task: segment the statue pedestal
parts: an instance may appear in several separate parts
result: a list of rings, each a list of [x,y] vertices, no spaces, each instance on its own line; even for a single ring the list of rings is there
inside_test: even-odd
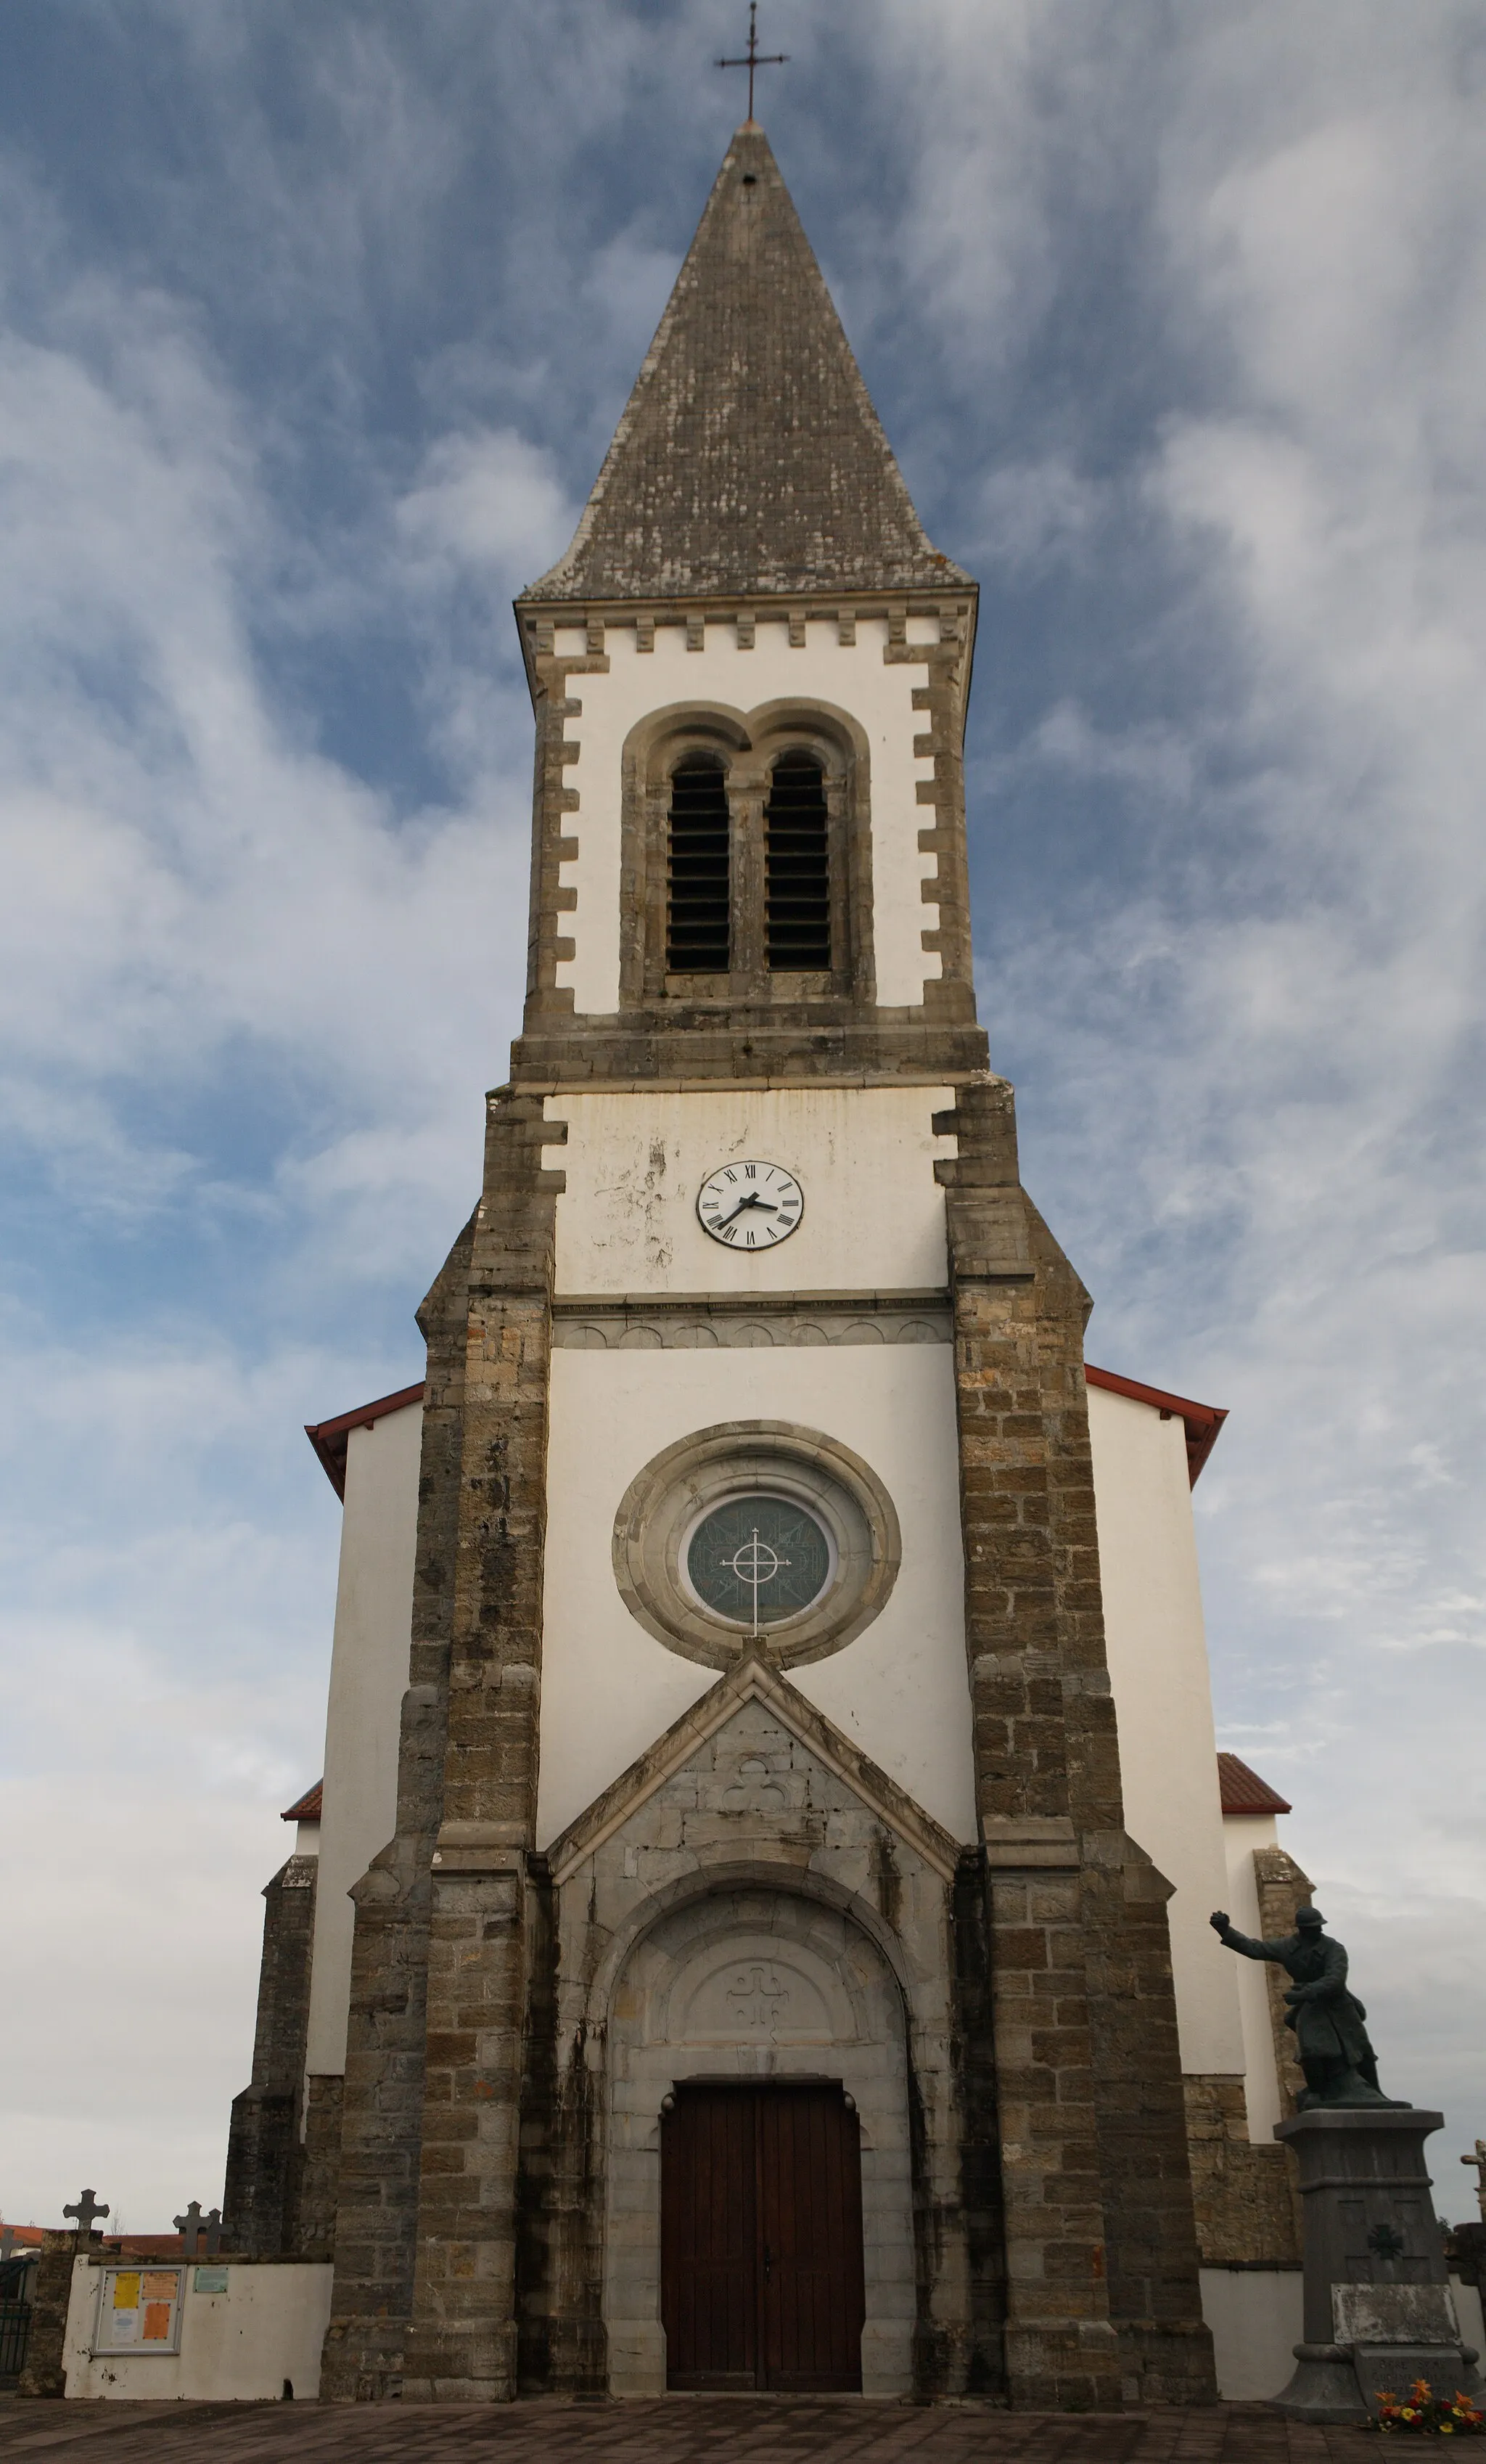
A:
[[[1375,2410],[1380,2388],[1403,2392],[1418,2376],[1428,2379],[1436,2393],[1478,2389],[1475,2350],[1462,2344],[1424,2156],[1424,2139],[1443,2125],[1440,2112],[1377,2107],[1310,2109],[1276,2126],[1275,2136],[1297,2151],[1304,2208],[1304,2342],[1295,2347],[1298,2369],[1273,2406],[1290,2417],[1326,2423],[1361,2422]]]

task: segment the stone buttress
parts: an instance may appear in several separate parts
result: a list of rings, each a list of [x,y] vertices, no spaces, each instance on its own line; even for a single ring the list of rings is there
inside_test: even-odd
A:
[[[317,1868],[316,1857],[294,1854],[264,1889],[265,1921],[251,2080],[232,2102],[223,2211],[233,2247],[252,2255],[267,2255],[291,2248],[301,2197],[302,2147],[300,2128]]]
[[[423,2392],[446,2397],[510,2396],[515,2387],[514,2256],[519,2098],[529,1984],[531,1875],[540,1666],[539,1603],[545,1508],[545,1431],[551,1316],[552,1205],[562,1176],[542,1170],[539,1148],[561,1141],[531,1098],[493,1096],[489,1107],[486,1194],[425,1307],[428,1353],[410,1688],[404,1705],[398,1834],[359,1886],[336,2250],[337,2276],[323,2391],[334,2399]]]

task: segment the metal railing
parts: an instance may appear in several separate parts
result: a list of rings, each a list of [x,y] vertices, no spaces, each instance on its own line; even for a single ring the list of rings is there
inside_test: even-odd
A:
[[[0,2381],[16,2376],[24,2366],[33,2314],[31,2305],[19,2300],[0,2300]]]

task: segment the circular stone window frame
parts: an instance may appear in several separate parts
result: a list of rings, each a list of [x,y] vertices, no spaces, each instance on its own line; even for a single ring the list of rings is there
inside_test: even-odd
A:
[[[664,1448],[632,1481],[616,1514],[611,1553],[617,1585],[633,1617],[653,1638],[684,1658],[725,1672],[748,1653],[782,1669],[823,1659],[847,1646],[880,1615],[894,1588],[902,1558],[901,1529],[891,1496],[867,1463],[837,1439],[798,1424],[762,1420],[718,1423]],[[825,1588],[806,1609],[759,1629],[724,1617],[702,1602],[688,1583],[682,1555],[701,1518],[715,1506],[752,1492],[798,1501],[824,1526],[833,1548],[834,1567]]]

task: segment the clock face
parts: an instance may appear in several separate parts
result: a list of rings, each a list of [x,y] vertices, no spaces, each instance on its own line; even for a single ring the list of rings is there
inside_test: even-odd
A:
[[[767,1250],[788,1237],[798,1226],[804,1205],[798,1180],[781,1166],[760,1160],[745,1160],[720,1166],[701,1184],[696,1211],[704,1230],[714,1240],[738,1250]]]

